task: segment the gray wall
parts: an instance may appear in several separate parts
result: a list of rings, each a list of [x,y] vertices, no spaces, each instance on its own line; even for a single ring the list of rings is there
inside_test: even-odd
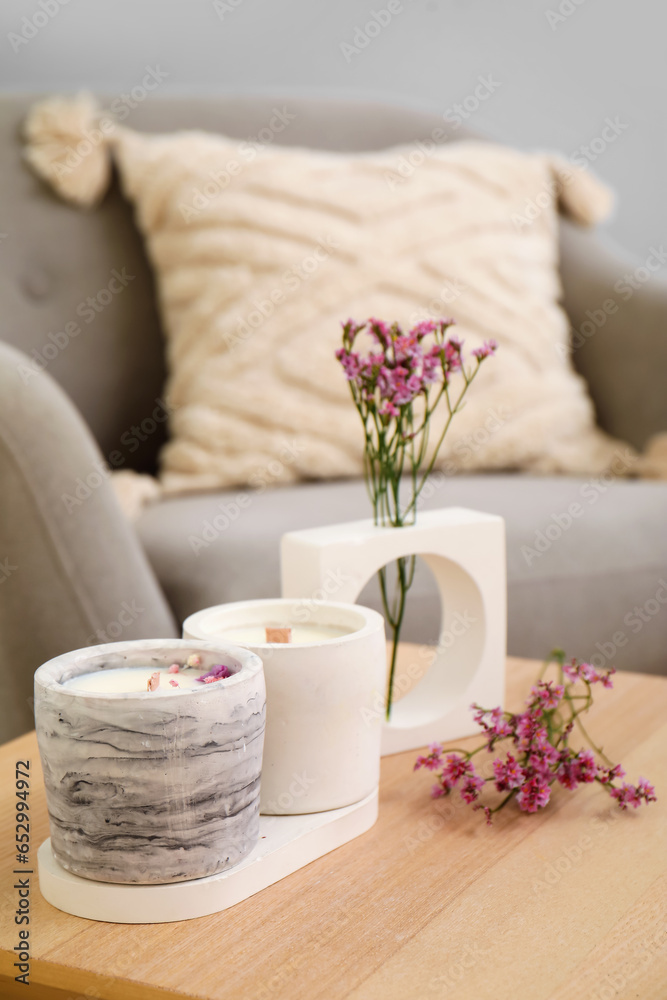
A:
[[[661,0],[528,0],[263,0],[2,0],[0,11],[0,88],[44,92],[87,88],[119,94],[138,84],[149,65],[168,74],[157,93],[232,90],[340,93],[414,104],[443,113],[468,99],[469,125],[493,138],[524,148],[551,148],[578,155],[615,188],[619,197],[616,215],[606,228],[613,239],[642,258],[666,236],[667,208],[662,188],[667,171],[667,136],[663,127],[665,100],[664,49],[667,9]],[[354,51],[356,29],[389,5],[400,8],[366,45],[358,34]],[[493,93],[480,103],[473,97],[480,77],[493,78]],[[611,130],[607,118],[618,124]]]

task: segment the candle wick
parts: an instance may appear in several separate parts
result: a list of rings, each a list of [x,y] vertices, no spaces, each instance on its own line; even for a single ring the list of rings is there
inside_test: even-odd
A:
[[[266,643],[290,643],[292,640],[292,631],[291,627],[285,626],[273,627],[275,626],[265,626]]]

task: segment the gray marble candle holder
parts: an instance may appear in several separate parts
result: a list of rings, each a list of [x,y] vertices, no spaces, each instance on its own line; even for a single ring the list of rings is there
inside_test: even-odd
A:
[[[35,710],[37,737],[45,780],[53,854],[62,867],[80,876],[104,882],[143,884],[178,882],[212,875],[234,866],[250,853],[259,837],[259,792],[265,720],[265,689],[262,662],[257,655],[232,645],[182,640],[138,640],[91,647],[62,655],[42,665],[35,673]],[[190,653],[198,653],[205,669],[224,662],[234,673],[231,678],[172,693],[86,693],[63,686],[66,680],[87,672],[136,665],[169,666],[173,661],[184,662]]]

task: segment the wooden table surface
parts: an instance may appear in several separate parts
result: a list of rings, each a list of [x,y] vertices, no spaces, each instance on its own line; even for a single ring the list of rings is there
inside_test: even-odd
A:
[[[226,1000],[436,1000],[517,1000],[664,1000],[667,995],[667,679],[619,673],[613,691],[600,691],[588,725],[613,760],[623,762],[631,782],[643,775],[656,784],[659,803],[623,814],[596,784],[571,792],[557,786],[547,811],[532,817],[508,806],[490,828],[458,798],[431,801],[431,774],[413,771],[415,752],[383,759],[379,821],[371,831],[224,913],[180,923],[144,926],[97,923],[64,914],[42,900],[34,873],[31,878],[31,989],[13,982],[16,927],[14,783],[16,759],[31,759],[31,860],[49,830],[34,733],[0,748],[1,789],[0,830],[2,925],[0,937],[0,995],[4,997],[125,1000],[192,997]],[[537,670],[534,662],[509,660],[508,707],[518,709]]]

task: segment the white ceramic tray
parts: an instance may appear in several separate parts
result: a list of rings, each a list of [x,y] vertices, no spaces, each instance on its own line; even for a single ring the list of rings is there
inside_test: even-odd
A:
[[[89,880],[66,871],[54,858],[49,838],[40,847],[38,853],[39,887],[44,898],[55,907],[76,916],[100,921],[124,923],[153,923],[178,921],[208,915],[231,907],[367,831],[375,823],[378,813],[378,791],[350,806],[325,812],[285,816],[260,816],[260,838],[253,852],[237,866],[214,876],[184,882],[155,885],[125,885]]]

